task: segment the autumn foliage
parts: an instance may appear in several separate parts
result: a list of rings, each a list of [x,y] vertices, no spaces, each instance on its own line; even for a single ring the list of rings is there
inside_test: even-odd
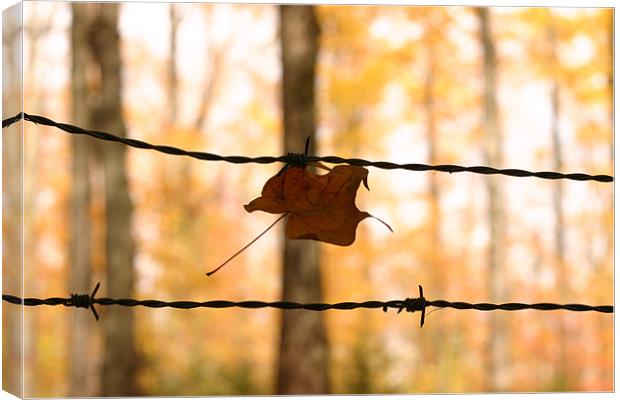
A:
[[[343,167],[354,184],[343,211],[334,212],[346,199],[335,196],[331,202],[322,197],[323,215],[309,221],[323,230],[343,212],[354,221],[349,248],[323,241],[319,249],[325,302],[401,299],[416,296],[419,283],[428,298],[475,302],[533,302],[611,304],[614,297],[613,185],[563,181],[565,257],[558,261],[554,241],[553,180],[369,169],[372,192],[356,191],[367,176],[363,168],[334,166],[331,173],[291,167],[274,177],[281,165],[206,162],[128,148],[126,166],[134,214],[136,290],[118,296],[170,300],[281,300],[282,242],[278,227],[235,261],[234,269],[207,280],[202,273],[233,254],[276,218],[285,219],[286,231],[308,236],[307,208],[316,203],[311,193],[329,189]],[[321,31],[317,78],[317,147],[320,155],[407,163],[489,165],[483,156],[483,58],[477,15],[468,7],[334,6],[317,6]],[[123,109],[129,138],[222,155],[277,156],[282,154],[280,46],[276,5],[177,3],[180,19],[175,56],[168,47],[169,4],[124,2],[121,8],[124,88]],[[330,348],[329,374],[333,393],[485,393],[493,374],[509,378],[509,392],[614,390],[614,319],[605,314],[531,311],[494,313],[440,309],[429,314],[422,330],[417,318],[374,310],[323,312]],[[596,8],[499,8],[491,9],[492,34],[497,48],[498,123],[503,130],[504,161],[495,167],[553,171],[551,88],[556,80],[564,172],[613,173],[613,9]],[[135,342],[143,363],[137,377],[146,396],[273,395],[281,319],[279,311],[269,309],[183,310],[136,308]],[[70,136],[49,127],[23,124],[23,164],[23,293],[25,297],[66,296],[70,276],[71,156]],[[16,56],[15,68],[23,65],[23,111],[71,122],[70,58],[70,5],[64,2],[23,2],[24,53],[18,39],[5,43],[8,56]],[[62,307],[29,307],[23,314],[24,367],[25,397],[68,397],[72,318],[82,310]],[[504,192],[506,220],[505,268],[499,270],[510,294],[492,299],[487,262],[490,239],[486,180],[496,179]],[[111,296],[105,275],[106,205],[102,171],[94,170],[88,176],[93,188],[89,215],[92,226],[92,283],[102,281],[102,296]],[[509,333],[504,344],[511,358],[504,368],[489,369],[491,316],[496,314]],[[83,355],[91,376],[98,373],[104,356],[101,325],[90,319],[92,347]],[[270,194],[283,201],[282,214],[248,213],[243,207],[266,201]],[[167,91],[169,65],[177,65],[176,117]],[[296,175],[309,190],[300,204],[285,199],[300,188],[284,186]],[[21,265],[4,256],[6,293],[17,294],[22,290],[7,274],[10,265]],[[368,221],[365,210],[387,220],[396,229],[395,235]],[[4,242],[9,245],[11,215],[19,227],[18,213],[4,215]],[[569,340],[564,361],[559,334],[564,329]],[[4,161],[20,153],[7,140]],[[89,139],[96,152],[114,144]],[[4,305],[3,326],[8,327],[12,305]],[[555,30],[556,58],[551,57],[549,36]],[[121,307],[106,307],[101,313],[122,313]],[[566,271],[563,291],[560,267]],[[9,98],[20,99],[19,89]]]

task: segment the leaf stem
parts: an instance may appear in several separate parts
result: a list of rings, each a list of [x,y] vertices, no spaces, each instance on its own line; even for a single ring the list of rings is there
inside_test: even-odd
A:
[[[268,227],[250,242],[234,254],[212,271],[206,273],[207,277],[213,274],[223,267],[229,262],[246,249],[255,242],[275,225],[283,218],[289,213],[285,212]]]
[[[377,220],[385,225],[392,233],[394,232],[390,225],[388,224],[384,221],[379,218],[367,213],[369,217],[370,217]]]

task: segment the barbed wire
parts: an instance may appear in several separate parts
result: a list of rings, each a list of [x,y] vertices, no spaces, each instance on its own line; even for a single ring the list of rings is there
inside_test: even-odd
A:
[[[186,150],[170,146],[153,144],[139,140],[119,136],[102,131],[90,130],[64,123],[59,123],[43,116],[20,113],[2,121],[2,127],[5,128],[22,119],[37,124],[55,127],[71,134],[87,135],[102,140],[121,143],[134,148],[147,149],[178,156],[185,156],[208,161],[223,161],[237,164],[252,163],[266,164],[278,162],[290,163],[297,155],[293,153],[277,157],[271,156],[254,157],[240,156],[225,156],[204,152]],[[472,166],[468,167],[448,164],[442,165],[433,165],[413,163],[400,164],[384,161],[371,161],[355,158],[343,158],[335,156],[307,156],[307,162],[321,162],[337,164],[347,164],[365,167],[370,166],[382,169],[401,169],[411,171],[436,171],[452,173],[463,172],[469,172],[478,174],[491,175],[497,174],[515,177],[533,177],[552,180],[563,179],[581,181],[613,182],[613,177],[609,175],[593,175],[582,173],[562,173],[550,171],[533,172],[519,169],[499,169],[486,166]]]
[[[455,302],[443,300],[428,300],[424,297],[423,288],[419,285],[419,297],[401,300],[327,303],[302,303],[287,301],[276,301],[272,302],[260,301],[237,301],[217,300],[198,302],[200,301],[179,301],[141,300],[129,298],[121,298],[117,299],[104,297],[99,299],[95,297],[100,286],[98,282],[91,294],[72,294],[67,298],[54,297],[45,299],[33,298],[22,298],[7,294],[2,295],[3,301],[14,304],[28,306],[39,306],[44,305],[55,306],[62,305],[67,307],[90,308],[98,321],[99,317],[93,305],[100,305],[104,306],[117,305],[128,307],[142,306],[152,308],[162,308],[166,307],[179,309],[208,308],[220,309],[225,308],[243,308],[247,309],[272,308],[288,310],[299,309],[315,311],[338,310],[351,310],[360,308],[371,309],[381,309],[386,312],[390,309],[397,309],[399,314],[403,310],[410,312],[421,311],[420,327],[424,326],[426,307],[449,308],[463,310],[496,311],[494,310],[515,311],[530,309],[543,311],[564,310],[577,312],[592,311],[603,313],[613,313],[615,308],[611,305],[600,305],[540,303],[529,304],[519,303],[501,303],[503,304]]]

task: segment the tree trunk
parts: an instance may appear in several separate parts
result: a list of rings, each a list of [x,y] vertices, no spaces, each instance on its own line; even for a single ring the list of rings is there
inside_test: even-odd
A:
[[[23,122],[19,121],[2,131],[2,257],[2,292],[23,297],[23,196],[22,186],[23,180],[23,153],[22,134]],[[21,57],[23,46],[22,25],[23,3],[19,3],[3,11],[2,35],[3,39],[3,79],[2,92],[3,100],[2,119],[11,117],[22,111],[23,96],[21,90],[23,81]],[[2,389],[18,397],[24,397],[23,386],[24,371],[23,346],[24,331],[22,317],[23,307],[2,302]]]
[[[225,59],[225,53],[227,46],[227,42],[219,45],[215,44],[215,39],[216,35],[213,29],[211,29],[207,41],[206,53],[208,54],[208,63],[209,67],[205,72],[200,102],[198,108],[196,117],[194,121],[194,129],[201,130],[208,119],[212,104],[217,94],[218,82],[223,71],[223,66]],[[213,26],[215,3],[205,7],[205,18],[206,22],[209,27]]]
[[[607,39],[609,60],[607,82],[609,101],[608,115],[609,119],[609,168],[614,176],[614,78],[614,28],[615,8],[608,11]],[[608,192],[607,212],[605,212],[603,222],[607,227],[607,254],[606,259],[612,262],[606,265],[613,265],[615,251],[614,240],[614,224],[608,222],[607,215],[613,221],[615,217],[614,210],[614,201],[613,188],[611,188],[611,193]],[[604,335],[612,329],[613,321],[607,321],[603,319],[599,319],[597,325],[597,333],[598,337],[605,337]],[[609,382],[613,382],[613,367],[611,371],[598,363],[599,376]],[[601,346],[596,355],[602,360],[607,356],[608,352],[613,351],[613,335],[611,340],[607,342],[608,346]],[[613,276],[613,270],[603,271],[603,264],[599,263],[596,273],[599,276]]]
[[[424,108],[426,119],[426,136],[428,144],[427,153],[427,162],[432,165],[437,163],[437,133],[435,111],[435,99],[434,92],[436,69],[434,38],[436,32],[433,28],[432,15],[426,23],[427,33],[425,40],[427,61],[426,74],[424,86]],[[439,286],[443,281],[442,277],[438,270],[438,265],[437,258],[440,254],[439,249],[441,248],[440,239],[440,223],[439,196],[439,190],[436,174],[432,173],[428,175],[429,179],[428,185],[430,208],[431,241],[433,248],[433,260],[432,264],[434,281],[434,290],[438,292]]]
[[[126,147],[118,144],[102,143],[97,146],[102,158],[105,181],[106,229],[105,251],[106,267],[105,289],[109,297],[133,297],[135,273],[133,267],[134,243],[131,235],[132,205],[129,195],[125,163],[126,159]],[[95,17],[89,27],[87,39],[92,52],[93,60],[92,69],[98,72],[99,79],[95,90],[89,93],[93,105],[91,110],[90,121],[92,129],[113,132],[120,135],[126,134],[122,116],[122,91],[120,45],[118,30],[119,5],[114,3],[73,5],[81,7],[93,7]],[[103,325],[104,356],[102,369],[101,396],[138,396],[136,382],[137,357],[134,341],[134,316],[132,308],[117,308],[111,311],[99,322]]]
[[[503,163],[502,148],[502,136],[498,125],[496,70],[497,61],[494,43],[491,30],[491,16],[488,8],[476,8],[480,25],[480,38],[484,60],[483,74],[484,78],[484,127],[485,134],[484,152],[487,165],[501,168]],[[489,285],[488,290],[491,301],[502,302],[507,298],[507,287],[503,272],[504,266],[505,230],[504,211],[501,188],[496,176],[485,177],[487,188],[489,233],[488,266]],[[508,332],[505,316],[494,312],[490,317],[491,321],[489,344],[490,355],[487,370],[491,376],[488,386],[490,390],[507,390],[509,386],[509,373]]]
[[[311,137],[310,154],[315,153],[315,96],[314,91],[319,29],[313,6],[280,6],[281,37],[283,76],[284,147],[286,152],[303,152],[306,137]],[[279,358],[277,390],[278,394],[329,394],[328,369],[328,349],[323,313],[310,313],[299,310],[284,310],[282,314],[282,323]],[[319,244],[313,241],[284,239],[284,259],[282,299],[303,302],[319,302],[322,298],[322,287],[319,264]]]
[[[167,96],[169,104],[168,106],[169,110],[167,118],[168,118],[167,122],[168,126],[174,125],[177,115],[178,99],[177,92],[178,83],[176,57],[177,57],[177,34],[180,18],[178,14],[177,6],[172,2],[169,6],[169,21],[170,25],[169,42],[169,53],[167,75]]]
[[[437,64],[435,55],[436,49],[435,41],[440,33],[437,27],[435,12],[440,11],[430,7],[425,17],[425,30],[424,41],[426,57],[426,64],[425,79],[423,89],[423,106],[425,117],[425,125],[427,145],[427,162],[432,165],[437,164],[437,135],[435,85]],[[440,192],[436,174],[431,172],[428,176],[429,213],[428,226],[429,241],[430,245],[428,262],[427,264],[431,271],[431,288],[428,288],[434,293],[445,293],[444,277],[441,258],[444,251],[441,241],[441,225]],[[436,346],[435,343],[444,343],[448,340],[442,327],[430,326],[431,334],[422,336],[420,346],[423,353],[423,362],[436,365],[438,370],[442,372],[442,351],[446,349],[441,346]],[[434,384],[436,391],[441,392],[447,387],[444,379],[437,377]]]
[[[89,177],[90,139],[72,134],[71,139],[72,156],[71,213],[70,259],[71,263],[69,286],[69,293],[81,293],[88,292],[92,286],[91,277],[91,228],[89,211],[90,207],[90,188]],[[92,62],[92,54],[87,38],[89,27],[93,24],[95,13],[93,7],[84,7],[75,3],[72,6],[71,47],[72,51],[71,60],[72,122],[79,126],[90,126],[89,110],[87,100],[89,92],[86,74],[88,64]],[[71,344],[69,348],[69,396],[78,397],[95,396],[92,379],[94,372],[86,354],[90,353],[92,343],[89,339],[92,331],[92,316],[82,313],[71,313]]]
[[[554,228],[554,254],[557,276],[556,285],[561,302],[568,302],[569,292],[565,259],[565,228],[563,216],[563,199],[562,180],[557,180],[553,185],[553,212],[555,221]],[[555,76],[558,72],[553,72],[550,92],[551,114],[551,124],[550,133],[552,145],[553,171],[563,171],[562,149],[559,125],[560,113],[559,83]],[[556,378],[557,389],[568,389],[568,384],[573,381],[568,376],[569,370],[567,352],[569,347],[565,315],[558,315],[558,345],[559,357]],[[549,9],[548,12],[549,24],[547,28],[547,35],[551,65],[556,69],[559,68],[556,55],[557,41],[557,34]]]

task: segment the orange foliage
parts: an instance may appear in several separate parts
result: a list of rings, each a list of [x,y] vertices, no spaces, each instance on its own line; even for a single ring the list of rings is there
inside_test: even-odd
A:
[[[319,7],[322,40],[317,89],[320,154],[404,162],[426,161],[428,143],[426,121],[435,120],[437,163],[483,164],[480,158],[480,80],[477,24],[469,7]],[[552,241],[551,182],[502,178],[508,201],[508,261],[504,275],[512,293],[495,300],[488,296],[485,176],[373,170],[373,211],[399,221],[398,234],[384,240],[368,223],[352,229],[357,250],[339,246],[320,247],[326,302],[405,298],[420,283],[429,297],[476,302],[495,301],[558,302],[555,254]],[[205,163],[131,148],[126,161],[135,213],[137,298],[186,299],[280,300],[280,239],[275,233],[238,260],[239,274],[223,274],[216,279],[196,279],[196,271],[229,255],[266,222],[260,215],[248,215],[238,206],[258,192],[276,166]],[[220,154],[275,155],[281,151],[279,55],[275,6],[240,6],[236,11],[221,3],[213,19],[247,29],[218,29],[218,42],[236,34],[218,80],[221,88],[200,131],[191,128],[202,87],[191,65],[202,67],[207,56],[197,53],[206,46],[192,35],[178,35],[178,118],[168,125],[164,93],[166,58],[162,57],[166,24],[127,24],[123,35],[126,96],[123,110],[131,138]],[[613,161],[611,30],[613,13],[608,9],[551,9],[557,35],[558,61],[552,65],[545,43],[549,20],[543,9],[494,9],[500,71],[500,115],[506,131],[506,165],[545,169],[550,161],[547,88],[552,78],[559,81],[566,171],[611,171]],[[486,391],[490,313],[445,310],[431,314],[422,330],[414,318],[372,310],[325,312],[333,393],[445,393]],[[146,395],[211,395],[272,394],[275,385],[280,311],[270,310],[157,310],[136,308],[136,342],[145,361],[139,377]],[[512,391],[613,390],[613,320],[607,314],[522,311],[506,315]],[[69,273],[70,155],[68,135],[25,124],[24,129],[24,276],[25,296],[46,297],[66,293]],[[613,300],[613,186],[566,183],[565,223],[570,244],[566,259],[572,293],[568,301],[605,305]],[[66,397],[70,319],[76,310],[53,307],[29,307],[24,314],[25,380],[28,397]],[[24,111],[70,121],[70,87],[63,71],[70,71],[68,55],[47,44],[65,40],[70,17],[55,19],[53,36],[44,35],[38,46],[26,34],[25,70]],[[100,171],[92,170],[93,283],[102,278],[105,223],[105,207]],[[572,334],[568,366],[572,380],[560,381],[558,330],[565,322]],[[198,9],[215,5],[186,4],[182,32],[203,31]],[[122,12],[126,22],[159,6],[159,17],[167,19],[167,5],[127,5]],[[98,372],[103,346],[98,328],[87,358]],[[351,205],[368,209],[356,192],[362,177],[352,191]],[[25,11],[24,24],[35,31],[39,24]],[[49,14],[45,2],[27,2],[41,9],[39,17]],[[436,180],[437,196],[431,195],[431,175]],[[425,106],[426,93],[433,94],[432,108]],[[54,79],[37,79],[45,69]],[[196,59],[180,50],[195,48]],[[67,5],[54,5],[67,16]],[[118,312],[111,306],[101,312]]]

